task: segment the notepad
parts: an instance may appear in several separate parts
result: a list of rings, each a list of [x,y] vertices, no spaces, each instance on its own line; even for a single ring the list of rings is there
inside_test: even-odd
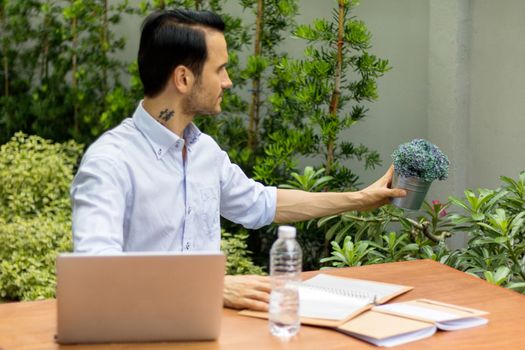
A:
[[[437,328],[434,324],[374,311],[370,310],[363,313],[343,324],[335,328],[338,331],[378,346],[387,347],[391,347],[419,340],[430,337],[436,332]]]
[[[487,324],[488,320],[482,317],[489,312],[426,299],[419,299],[403,302],[384,304],[395,297],[413,289],[413,287],[367,280],[340,277],[324,274],[319,274],[311,279],[298,283],[298,287],[300,298],[300,315],[302,324],[329,327],[335,330],[378,346],[389,347],[419,340],[432,336],[438,329],[449,331],[474,327]],[[244,310],[239,314],[253,317],[268,318],[268,313]]]
[[[413,287],[367,280],[349,278],[334,276],[326,274],[319,274],[314,277],[299,283],[298,286],[300,302],[300,316],[302,324],[331,327],[335,327],[342,324],[353,317],[371,308],[372,306],[386,302],[399,295],[411,290]],[[268,317],[267,313],[246,310],[242,310],[242,315],[264,318]]]
[[[450,331],[474,327],[487,324],[488,319],[480,317],[489,313],[484,311],[440,302],[426,299],[418,299],[410,301],[377,306],[372,310],[380,312],[433,323],[438,329]]]
[[[306,319],[304,323],[311,324],[318,324],[322,320],[333,321],[333,323],[339,323],[365,310],[374,305],[383,303],[413,288],[411,287],[365,280],[355,279],[333,276],[326,274],[319,274],[314,277],[299,284],[300,306],[300,317]]]
[[[389,347],[407,343],[430,337],[438,330],[452,331],[474,327],[487,324],[488,320],[480,316],[489,314],[485,311],[468,308],[426,299],[419,299],[410,301],[376,306],[370,310],[355,317],[334,329],[378,346]]]

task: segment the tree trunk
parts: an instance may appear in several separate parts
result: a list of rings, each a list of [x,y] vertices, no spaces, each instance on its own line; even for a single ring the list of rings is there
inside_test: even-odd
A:
[[[337,46],[336,66],[334,80],[334,91],[333,91],[329,108],[329,114],[332,119],[337,119],[338,108],[340,97],[340,89],[342,72],[343,52],[343,47],[344,43],[343,38],[344,33],[345,11],[345,0],[339,0],[338,3],[339,6],[338,11],[338,23]],[[335,139],[331,136],[327,143],[326,170],[327,176],[331,173],[334,160],[335,144]]]
[[[72,20],[71,26],[72,38],[71,36],[72,44],[72,67],[71,71],[72,75],[72,81],[73,103],[73,109],[74,131],[75,135],[79,135],[80,129],[80,124],[78,114],[78,105],[76,100],[77,92],[77,86],[78,86],[76,73],[78,68],[77,65],[77,39],[78,41],[77,34],[77,17],[75,16]]]
[[[7,54],[8,56],[8,47],[6,42],[2,39],[2,51],[3,57],[2,62],[4,78],[4,96],[9,96],[9,64]],[[7,26],[5,22],[5,10],[3,6],[0,6],[0,23],[2,30],[2,38],[6,38],[4,37],[7,36]]]
[[[47,13],[43,20],[42,41],[42,57],[40,69],[40,79],[41,81],[48,77],[48,62],[49,48],[49,44],[48,31],[50,26],[49,23],[50,19]]]
[[[198,11],[200,11],[202,3],[202,1],[200,0],[195,0],[195,9]]]
[[[3,59],[4,82],[4,96],[9,96],[9,65],[6,53],[8,51],[5,51],[6,47],[4,47],[3,50],[4,54]]]
[[[257,146],[257,132],[260,118],[259,114],[260,108],[260,92],[261,80],[259,75],[252,78],[252,92],[251,103],[249,113],[248,140],[248,148],[254,153]],[[255,32],[254,55],[257,57],[261,55],[261,39],[264,20],[263,16],[264,6],[263,0],[258,0],[257,4],[256,27]]]
[[[108,54],[107,54],[109,46],[108,37],[109,26],[108,17],[108,0],[104,0],[103,5],[104,6],[103,11],[103,22],[101,34],[102,48],[102,52],[105,62],[102,67],[102,76],[103,74],[102,89],[103,97],[105,97],[107,93],[108,89],[107,65],[108,58]]]

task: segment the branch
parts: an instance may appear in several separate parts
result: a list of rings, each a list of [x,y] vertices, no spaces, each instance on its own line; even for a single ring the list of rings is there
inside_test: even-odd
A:
[[[4,81],[4,96],[9,96],[9,72],[8,51],[7,53],[8,49],[6,42],[2,40],[3,61]],[[3,6],[0,6],[0,17],[2,28],[2,33],[3,35],[7,35],[7,30],[6,29],[7,27],[5,23],[5,17],[4,10]]]
[[[249,113],[248,138],[248,147],[254,154],[256,148],[257,140],[256,133],[259,122],[260,92],[260,77],[258,73],[252,80],[252,95]],[[255,33],[254,54],[256,57],[260,55],[262,50],[261,48],[261,44],[262,29],[264,21],[264,4],[263,0],[258,0],[257,3],[256,24]]]
[[[109,47],[108,36],[109,27],[108,18],[108,0],[104,0],[103,9],[103,24],[101,30],[102,52],[105,60],[107,60],[107,52]],[[107,65],[106,61],[102,66],[103,80],[103,84],[102,88],[104,97],[107,93],[108,90]]]
[[[77,14],[72,19],[71,29],[72,33],[72,89],[74,96],[73,102],[74,107],[73,110],[74,130],[75,134],[79,136],[80,130],[80,123],[78,115],[77,90],[77,80],[76,73],[78,68],[77,65],[77,41],[78,37],[77,32]]]
[[[333,119],[337,119],[337,112],[341,93],[340,90],[342,70],[343,52],[343,43],[345,12],[345,0],[339,0],[338,3],[339,10],[338,11],[338,24],[336,66],[334,80],[334,89],[329,108],[329,113]],[[330,137],[327,144],[326,173],[328,176],[331,172],[334,159],[335,141],[332,137]]]
[[[409,218],[402,218],[405,220],[412,226],[411,234],[414,239],[416,238],[417,231],[421,232],[425,236],[435,243],[438,243],[452,236],[452,233],[448,231],[442,231],[438,233],[434,233],[430,232],[431,225],[429,221],[424,221],[421,223]],[[345,214],[345,216],[355,221],[365,222],[370,223],[382,223],[385,221],[381,218],[377,217],[365,218],[353,215]],[[392,218],[394,218],[390,220],[394,222],[399,222],[402,217],[391,213]]]

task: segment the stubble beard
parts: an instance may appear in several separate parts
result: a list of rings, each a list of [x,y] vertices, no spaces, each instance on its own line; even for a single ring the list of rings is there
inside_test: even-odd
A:
[[[211,116],[217,115],[221,112],[214,109],[216,105],[210,106],[203,105],[202,101],[206,102],[207,100],[206,96],[203,95],[199,92],[202,91],[202,81],[199,79],[193,87],[188,97],[184,99],[183,104],[183,109],[186,114],[191,115],[204,115]]]

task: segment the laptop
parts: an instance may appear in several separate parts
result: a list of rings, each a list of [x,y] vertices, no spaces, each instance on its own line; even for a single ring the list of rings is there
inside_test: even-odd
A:
[[[147,342],[170,341],[213,340],[219,337],[223,303],[223,285],[225,269],[225,256],[221,253],[195,252],[189,253],[124,253],[117,255],[92,255],[69,253],[59,255],[56,260],[57,282],[57,332],[56,339],[58,343]]]

